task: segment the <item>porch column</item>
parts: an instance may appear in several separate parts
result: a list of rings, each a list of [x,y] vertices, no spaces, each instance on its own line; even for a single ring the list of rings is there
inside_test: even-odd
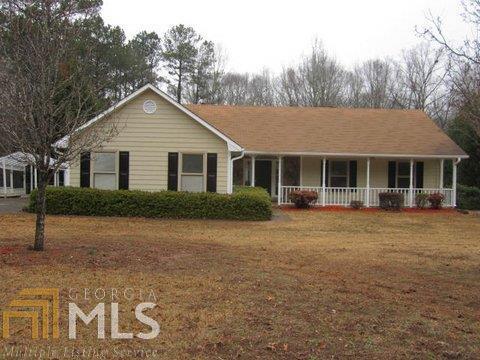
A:
[[[412,159],[410,159],[410,176],[409,195],[409,207],[413,207],[413,178],[414,164],[414,160]]]
[[[278,202],[278,205],[281,205],[282,201],[283,194],[282,187],[282,156],[279,156],[278,159],[278,194],[277,198]]]
[[[34,170],[32,165],[30,165],[30,191],[33,190],[34,186],[34,172],[33,172]]]
[[[439,188],[442,189],[443,189],[444,185],[444,159],[441,159],[440,162],[440,171],[439,184]]]
[[[251,186],[254,187],[255,187],[255,156],[252,156],[251,159]]]
[[[3,171],[3,180],[4,198],[8,197],[7,196],[7,188],[6,183],[7,185],[6,176],[6,161],[4,157],[2,164],[3,166],[2,173]]]
[[[11,190],[13,194],[14,192],[14,184],[13,179],[14,181],[13,173],[14,169],[13,165],[11,165],[10,174],[10,180]]]
[[[322,163],[322,206],[325,206],[326,204],[326,158],[323,158]]]
[[[38,186],[38,170],[35,166],[34,168],[35,174],[34,184],[34,188],[37,188]]]
[[[367,158],[367,170],[366,189],[366,198],[365,205],[366,207],[370,207],[370,158]]]
[[[455,207],[456,207],[457,203],[456,205],[457,184],[457,166],[460,160],[459,158],[458,160],[454,160],[452,161],[453,165],[452,179],[452,206]]]
[[[227,193],[230,194],[232,193],[233,187],[233,170],[232,172],[233,165],[231,152],[228,152],[227,161]]]
[[[57,187],[58,185],[58,172],[55,172],[54,175],[54,187]]]

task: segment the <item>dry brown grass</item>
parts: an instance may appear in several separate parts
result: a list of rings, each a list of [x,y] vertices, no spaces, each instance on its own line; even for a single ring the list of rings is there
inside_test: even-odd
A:
[[[178,221],[69,217],[49,217],[47,222],[48,250],[42,254],[25,250],[32,241],[34,218],[28,214],[0,216],[0,276],[0,308],[4,308],[20,289],[27,287],[58,287],[62,289],[61,339],[52,343],[27,340],[26,329],[16,327],[18,333],[9,340],[0,340],[2,344],[83,347],[88,346],[122,350],[140,348],[157,349],[160,358],[286,358],[290,359],[359,358],[480,358],[480,217],[473,215],[447,214],[417,214],[289,212],[291,220],[260,223],[213,221]],[[155,289],[158,307],[148,314],[159,319],[162,334],[154,341],[97,341],[93,330],[82,327],[78,341],[66,340],[67,288],[113,288]],[[123,330],[142,329],[133,320],[130,303],[119,301],[124,310],[121,326]],[[78,304],[91,309],[97,301],[83,300]],[[115,358],[111,351],[107,358]]]

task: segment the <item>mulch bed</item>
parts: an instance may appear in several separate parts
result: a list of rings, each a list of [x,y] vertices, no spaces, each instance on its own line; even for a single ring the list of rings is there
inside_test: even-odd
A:
[[[337,212],[357,212],[368,213],[389,212],[376,207],[358,209],[354,209],[350,207],[340,206],[327,206],[323,207],[319,206],[314,206],[307,209],[299,209],[292,205],[286,205],[278,207],[283,211],[292,211],[296,212],[307,211]],[[429,214],[458,214],[459,212],[455,209],[450,208],[438,209],[429,209],[407,208],[403,208],[400,212],[410,213]]]

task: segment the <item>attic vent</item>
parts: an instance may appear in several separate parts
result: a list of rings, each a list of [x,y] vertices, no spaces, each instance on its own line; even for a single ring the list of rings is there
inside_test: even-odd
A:
[[[148,114],[152,114],[156,112],[157,107],[156,103],[152,100],[146,100],[143,105],[143,108],[144,112]]]

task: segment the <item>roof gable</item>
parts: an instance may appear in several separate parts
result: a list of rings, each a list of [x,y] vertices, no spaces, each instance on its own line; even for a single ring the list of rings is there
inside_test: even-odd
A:
[[[142,94],[149,90],[152,91],[163,99],[168,103],[173,106],[199,124],[226,142],[229,150],[232,151],[240,151],[244,149],[229,137],[191,111],[187,108],[177,102],[165,93],[151,84],[147,84],[133,93],[123,99],[85,124],[77,129],[77,132],[85,129],[123,107]],[[65,138],[57,142],[55,145],[59,147],[63,147],[68,140],[69,139]]]

